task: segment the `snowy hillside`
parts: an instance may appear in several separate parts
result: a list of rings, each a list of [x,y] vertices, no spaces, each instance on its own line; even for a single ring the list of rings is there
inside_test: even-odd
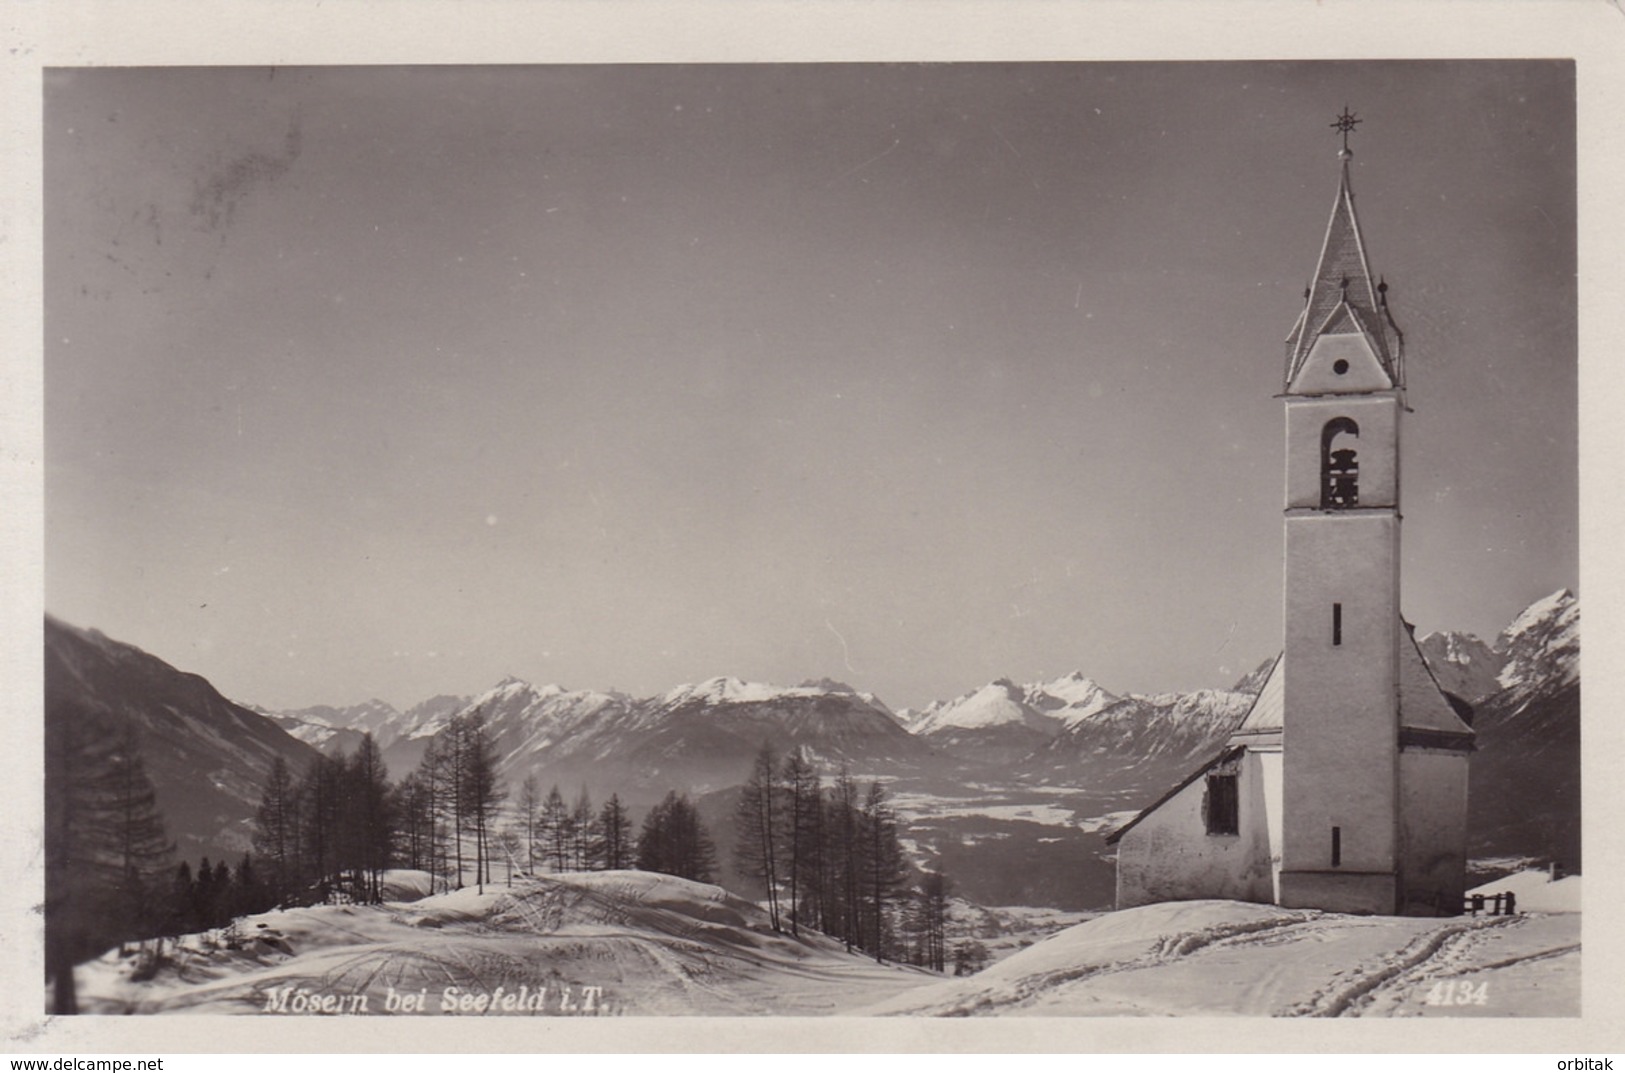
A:
[[[1103,914],[1017,950],[974,975],[955,977],[877,963],[823,936],[773,933],[762,910],[718,888],[652,872],[563,873],[377,906],[333,905],[274,911],[245,918],[234,932],[184,936],[157,961],[112,950],[76,969],[83,1010],[101,1013],[251,1014],[312,1013],[553,1016],[654,1015],[969,1015],[1577,1016],[1579,1011],[1579,915],[1570,913],[1446,919],[1349,916],[1225,901],[1171,903]],[[1017,909],[955,922],[985,937],[1005,930]]]
[[[1100,1016],[1235,1015],[1274,1016],[1579,1016],[1579,919],[1574,915],[1459,918],[1358,917],[1224,901],[1198,901],[1154,905],[1102,915],[1031,946],[973,976],[944,980],[905,992],[858,1012],[926,1016],[1003,1015]]]
[[[221,934],[186,936],[149,980],[136,980],[137,958],[110,953],[77,969],[82,1009],[91,1013],[257,1014],[306,1012],[311,1001],[332,1004],[327,1012],[559,1016],[693,1014],[798,1016],[841,1013],[918,985],[928,977],[919,970],[880,965],[823,936],[792,937],[772,932],[764,911],[716,887],[649,872],[568,873],[461,891],[379,906],[329,905],[269,912],[243,919],[234,950]],[[400,1010],[402,997],[422,995],[422,1009]]]

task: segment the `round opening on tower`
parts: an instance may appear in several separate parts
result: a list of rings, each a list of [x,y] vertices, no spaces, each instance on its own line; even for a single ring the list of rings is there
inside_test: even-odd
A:
[[[1349,364],[1347,360],[1339,359],[1333,363],[1333,372],[1340,376],[1346,374],[1349,368]]]

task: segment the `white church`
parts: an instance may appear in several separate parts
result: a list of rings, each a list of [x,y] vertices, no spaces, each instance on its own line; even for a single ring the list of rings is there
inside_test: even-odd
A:
[[[1107,839],[1117,847],[1117,907],[1163,901],[1224,898],[1354,913],[1427,914],[1460,912],[1465,876],[1468,763],[1474,740],[1467,706],[1453,704],[1437,684],[1400,612],[1400,423],[1405,412],[1403,337],[1388,310],[1385,283],[1372,281],[1350,186],[1347,133],[1357,121],[1344,110],[1340,183],[1305,306],[1287,339],[1283,398],[1286,420],[1284,647],[1250,712],[1217,754]]]

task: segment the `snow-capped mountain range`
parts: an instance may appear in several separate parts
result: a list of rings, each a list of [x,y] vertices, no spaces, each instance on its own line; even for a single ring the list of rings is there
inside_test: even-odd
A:
[[[420,761],[429,742],[456,717],[480,713],[500,758],[499,772],[514,783],[529,775],[631,797],[658,796],[674,785],[700,792],[738,783],[763,742],[782,753],[794,747],[823,768],[910,765],[922,761],[929,750],[910,736],[880,699],[838,683],[811,683],[786,688],[724,676],[679,686],[655,697],[637,698],[621,693],[566,689],[556,684],[537,686],[511,676],[484,693],[438,709],[390,739],[380,739],[384,760],[392,771],[408,771]]]
[[[350,752],[363,734],[372,733],[394,778],[408,773],[455,715],[479,712],[491,731],[503,777],[514,787],[527,776],[646,804],[675,787],[699,794],[740,784],[758,748],[797,749],[827,774],[844,767],[863,777],[883,775],[1049,782],[1130,796],[1164,781],[1213,748],[1244,718],[1268,662],[1230,689],[1158,694],[1115,694],[1080,672],[1025,686],[1003,678],[917,712],[894,712],[877,697],[832,680],[777,686],[720,676],[644,698],[506,679],[475,697],[438,696],[402,712],[383,702],[278,712],[249,710],[217,696],[204,680],[100,635],[47,621],[47,718],[76,718],[75,711],[151,710],[152,759],[171,821],[186,844],[239,851],[271,754],[295,760],[315,749]],[[1559,809],[1542,823],[1578,828],[1578,600],[1565,590],[1530,605],[1490,644],[1459,632],[1432,634],[1420,642],[1442,686],[1476,703],[1481,747],[1474,768],[1474,800],[1515,804],[1506,788],[1521,757],[1538,757],[1554,794],[1508,813],[1497,842],[1537,836],[1525,818]],[[179,774],[207,752],[208,787]],[[231,759],[236,738],[242,742],[246,764]],[[191,798],[226,789],[226,799]]]
[[[826,679],[785,687],[724,676],[678,686],[652,697],[532,684],[511,676],[477,697],[436,696],[404,713],[377,699],[351,707],[263,713],[301,740],[327,750],[349,750],[362,733],[372,732],[393,771],[415,767],[428,743],[456,715],[480,711],[493,734],[505,774],[569,772],[572,777],[666,781],[683,772],[702,788],[727,784],[763,740],[782,750],[794,745],[832,769],[846,763],[856,768],[958,761],[1039,771],[1073,768],[1086,756],[1136,767],[1186,762],[1224,738],[1244,717],[1273,660],[1267,660],[1231,688],[1156,694],[1115,694],[1079,670],[1049,681],[1021,684],[1003,677],[952,699],[894,713],[878,697]],[[1502,690],[1561,687],[1578,677],[1578,600],[1565,589],[1530,605],[1490,644],[1464,632],[1434,632],[1419,642],[1443,688],[1475,703]]]

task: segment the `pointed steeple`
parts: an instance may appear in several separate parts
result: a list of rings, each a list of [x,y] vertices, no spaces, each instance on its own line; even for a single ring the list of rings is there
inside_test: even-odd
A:
[[[1305,295],[1305,306],[1286,341],[1286,390],[1292,392],[1316,343],[1326,336],[1358,336],[1364,339],[1388,383],[1383,387],[1403,388],[1402,336],[1387,310],[1386,283],[1376,284],[1372,278],[1356,214],[1350,180],[1351,149],[1340,150],[1340,180],[1315,273]]]

